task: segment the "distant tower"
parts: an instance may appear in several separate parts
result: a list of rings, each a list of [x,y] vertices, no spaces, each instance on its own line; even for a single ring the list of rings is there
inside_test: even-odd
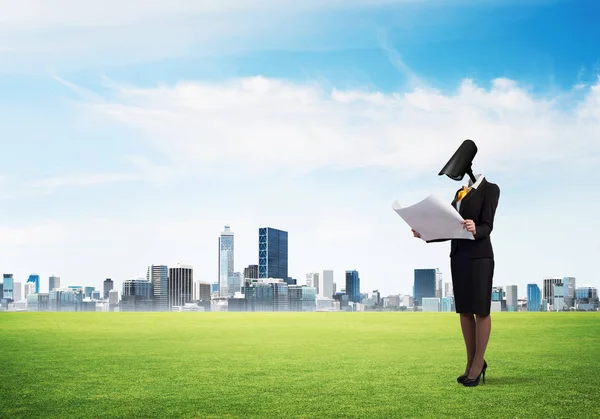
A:
[[[234,272],[234,233],[230,231],[230,226],[226,225],[219,238],[219,276],[218,280],[219,286],[219,297],[227,297],[228,293],[228,284],[233,276]]]
[[[414,300],[414,304],[418,306],[422,306],[422,298],[435,298],[436,290],[436,277],[437,269],[414,269],[414,288],[413,292]]]
[[[318,289],[318,295],[322,297],[328,298],[332,298],[335,293],[334,287],[333,276],[333,270],[323,270],[320,281],[320,285]]]
[[[31,274],[33,275],[30,275],[27,281],[27,283],[33,283],[35,286],[35,293],[40,293],[40,279],[39,275],[35,274]]]
[[[259,278],[270,278],[288,280],[288,232],[268,227],[259,228]]]
[[[50,276],[49,279],[49,291],[51,291],[57,288],[60,288],[60,277],[52,276]]]
[[[114,289],[114,283],[111,278],[107,278],[103,283],[104,299],[109,299],[109,292]]]
[[[169,311],[168,280],[168,267],[165,265],[152,265],[148,267],[146,279],[152,283],[153,297],[156,311]]]
[[[169,298],[169,310],[171,310],[173,306],[182,306],[193,301],[193,270],[192,266],[180,265],[176,268],[169,268],[169,284],[168,288]]]
[[[348,297],[349,301],[356,303],[360,303],[361,298],[360,293],[360,279],[358,271],[354,270],[346,271],[346,288],[345,292]]]

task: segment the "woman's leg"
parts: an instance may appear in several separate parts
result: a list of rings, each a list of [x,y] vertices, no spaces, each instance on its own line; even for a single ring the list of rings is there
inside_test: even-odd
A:
[[[475,379],[483,369],[485,352],[488,344],[491,331],[491,316],[489,315],[482,316],[476,315],[476,348],[468,379]]]
[[[476,321],[474,315],[470,314],[460,314],[460,322],[463,336],[465,343],[467,355],[467,363],[465,371],[465,375],[468,375],[473,364],[474,359],[476,355],[477,342],[476,341]]]

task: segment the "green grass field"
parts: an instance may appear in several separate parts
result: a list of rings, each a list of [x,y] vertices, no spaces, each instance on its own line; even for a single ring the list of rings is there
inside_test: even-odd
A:
[[[486,358],[489,365],[486,384],[467,389],[454,380],[464,371],[464,351],[456,314],[450,313],[30,313],[4,313],[0,315],[0,351],[2,363],[0,386],[0,417],[13,418],[94,418],[115,417],[130,418],[173,417],[196,418],[286,418],[403,418],[414,417],[439,418],[587,418],[600,417],[600,313],[494,313],[492,337]]]

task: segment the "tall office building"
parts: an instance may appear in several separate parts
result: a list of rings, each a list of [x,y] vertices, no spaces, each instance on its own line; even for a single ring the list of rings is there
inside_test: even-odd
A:
[[[14,286],[13,290],[14,300],[15,302],[19,302],[24,300],[23,296],[22,283],[20,282],[14,282]]]
[[[109,292],[114,289],[114,283],[112,279],[108,278],[104,281],[103,286],[104,299],[109,299]]]
[[[1,296],[0,294],[0,298],[14,300],[14,281],[13,274],[4,274],[3,277],[3,292]]]
[[[169,296],[168,292],[169,278],[168,266],[164,265],[150,265],[147,270],[146,278],[152,285],[153,289],[154,309],[162,312],[169,311]]]
[[[539,312],[542,308],[541,303],[541,291],[538,285],[531,283],[533,284],[528,284],[527,289],[527,311]]]
[[[120,307],[120,311],[154,311],[153,290],[153,284],[149,280],[139,279],[135,279],[133,280],[127,280],[123,282]]]
[[[445,297],[453,297],[453,289],[452,282],[446,282],[445,285]]]
[[[443,292],[443,280],[442,273],[438,270],[440,269],[436,269],[436,295],[435,297],[440,299],[444,297]]]
[[[355,270],[346,271],[346,295],[348,295],[349,301],[356,303],[360,303],[361,299],[360,292],[360,280],[359,273]]]
[[[226,225],[219,238],[219,275],[218,279],[219,285],[219,296],[224,297],[228,297],[228,284],[234,273],[234,233],[231,231],[230,226]]]
[[[319,292],[319,273],[310,273],[306,274],[306,286],[309,287],[314,287],[316,290],[318,295],[320,295]]]
[[[194,285],[193,300],[196,301],[201,301],[210,302],[211,298],[211,284],[200,281],[194,281]]]
[[[518,311],[518,290],[517,285],[508,285],[506,288],[506,299],[507,311],[511,312]]]
[[[318,295],[325,298],[333,298],[334,293],[333,270],[323,270],[319,283],[320,282],[318,289]]]
[[[39,275],[35,274],[31,274],[33,275],[30,275],[27,281],[27,283],[33,283],[35,286],[35,293],[40,293],[40,279]]]
[[[115,289],[110,289],[108,292],[109,310],[113,311],[116,306],[118,306],[119,300],[119,291]]]
[[[192,266],[180,265],[176,268],[169,268],[169,283],[168,287],[169,301],[169,311],[175,306],[183,306],[187,303],[191,302],[193,297],[193,270]]]
[[[250,280],[259,278],[258,273],[258,265],[249,265],[248,267],[244,268],[244,279],[248,279]]]
[[[243,274],[239,272],[234,272],[229,276],[227,284],[227,296],[230,297],[234,296],[236,292],[241,292],[242,286],[244,285],[244,281]]]
[[[26,300],[28,299],[28,295],[35,294],[35,284],[31,283],[25,283],[24,286],[24,299]]]
[[[49,291],[53,291],[55,289],[60,288],[60,277],[52,276],[50,276],[49,279]]]
[[[259,278],[271,278],[288,280],[288,232],[268,227],[259,228]]]
[[[564,293],[564,298],[567,308],[575,307],[576,293],[576,277],[563,277]]]
[[[563,284],[553,284],[553,294],[554,298],[552,304],[552,311],[562,311],[566,308],[565,303],[565,288]]]
[[[437,269],[414,269],[414,286],[413,288],[414,304],[418,306],[422,306],[422,298],[435,298],[436,292],[436,277]]]
[[[543,299],[549,302],[549,304],[552,304],[554,299],[554,285],[562,285],[564,279],[556,277],[547,277],[543,279]]]

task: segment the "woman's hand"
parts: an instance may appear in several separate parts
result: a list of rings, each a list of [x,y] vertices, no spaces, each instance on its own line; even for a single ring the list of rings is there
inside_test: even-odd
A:
[[[412,232],[414,237],[417,238],[421,238],[421,236],[418,232],[413,229],[411,229]]]
[[[468,220],[463,221],[463,228],[472,233],[474,237],[476,234],[476,228],[475,224],[472,220],[468,219]]]

